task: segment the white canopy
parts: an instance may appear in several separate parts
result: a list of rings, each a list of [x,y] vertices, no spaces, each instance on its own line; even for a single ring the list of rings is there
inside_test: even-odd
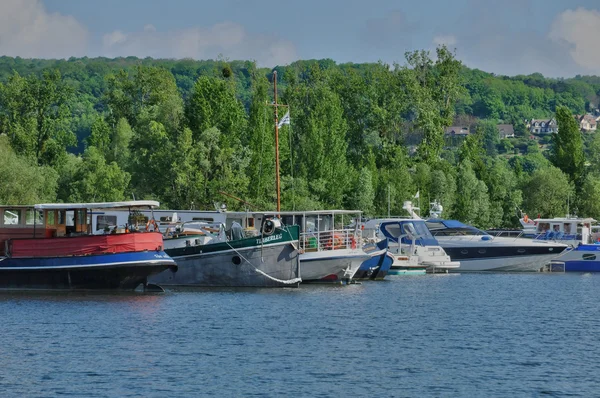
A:
[[[159,202],[150,200],[139,200],[137,201],[109,202],[89,203],[60,203],[36,204],[33,208],[40,210],[63,210],[86,209],[102,210],[117,209],[122,209],[141,210],[160,206]]]

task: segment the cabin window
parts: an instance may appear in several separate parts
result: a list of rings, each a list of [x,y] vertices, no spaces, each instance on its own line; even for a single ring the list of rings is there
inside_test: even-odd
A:
[[[396,224],[390,224],[385,226],[384,227],[385,231],[391,236],[397,238],[402,234],[400,227],[400,225]]]
[[[117,216],[99,215],[98,215],[96,219],[96,231],[103,230],[109,230],[113,228],[117,225]]]
[[[60,211],[58,211],[58,225],[66,225],[66,211],[62,210]]]
[[[284,215],[286,216],[282,216],[281,220],[284,225],[294,225],[294,217],[289,215]]]
[[[86,219],[86,214],[85,210],[81,209],[77,210],[77,224],[80,225],[86,225],[87,217]]]
[[[21,222],[21,213],[20,209],[5,209],[4,212],[4,225],[19,225]]]
[[[192,221],[201,221],[209,223],[215,222],[213,218],[201,217],[194,217],[193,216]],[[181,218],[178,219],[181,220]],[[162,222],[162,217],[161,220]]]
[[[51,225],[49,226],[55,225],[55,220],[56,222],[55,215],[55,211],[47,211],[46,215],[47,221],[47,225]]]
[[[170,216],[166,216],[164,217],[160,217],[159,221],[162,223],[166,222],[170,222],[172,221],[172,217]]]
[[[28,209],[26,212],[26,225],[44,225],[43,214],[41,211],[37,211],[33,209]]]
[[[582,260],[596,260],[596,256],[595,254],[591,254],[587,253],[589,254],[583,254],[582,258],[584,259]]]

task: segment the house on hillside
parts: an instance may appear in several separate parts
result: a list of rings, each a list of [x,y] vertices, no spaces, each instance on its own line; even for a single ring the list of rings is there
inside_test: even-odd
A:
[[[577,118],[581,131],[587,132],[591,132],[596,131],[597,127],[597,122],[598,124],[597,118],[590,114],[585,114],[587,115],[580,116]]]
[[[452,126],[445,128],[445,135],[454,137],[456,136],[460,136],[464,137],[469,135],[470,133],[469,127]]]
[[[529,121],[527,121],[527,127],[532,134],[550,134],[554,133],[558,131],[556,119],[552,118],[550,119],[532,119]]]
[[[501,139],[508,138],[513,138],[515,137],[514,128],[512,124],[499,124],[498,123],[497,128],[499,132],[499,135]]]

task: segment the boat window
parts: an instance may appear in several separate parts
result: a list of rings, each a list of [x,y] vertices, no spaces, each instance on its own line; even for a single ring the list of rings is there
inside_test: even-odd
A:
[[[74,226],[75,224],[75,212],[73,211],[68,210],[67,212],[66,210],[65,224],[68,226]]]
[[[550,229],[550,224],[548,223],[539,223],[537,228],[537,232],[542,233],[548,232]]]
[[[19,209],[5,209],[4,212],[4,225],[19,225],[21,222],[21,210]]]
[[[294,221],[293,219],[294,217],[290,215],[285,215],[287,216],[282,216],[281,220],[282,220],[283,225],[285,225],[289,226],[294,225]]]
[[[320,215],[319,217],[319,221],[318,226],[320,231],[329,231],[333,229],[334,229],[332,216],[326,215]]]
[[[583,254],[582,258],[584,259],[582,260],[596,260],[596,255],[594,254],[586,253],[588,254]]]
[[[55,211],[54,211],[50,210],[52,211],[47,211],[46,215],[47,221],[47,225],[55,225]]]
[[[306,216],[305,221],[305,232],[316,232],[317,230],[317,217],[315,216]]]
[[[117,225],[117,216],[99,215],[98,215],[96,219],[96,231],[103,230],[109,230],[113,228]]]
[[[564,226],[564,233],[566,234],[570,234],[571,232],[571,224],[565,223]]]
[[[214,218],[204,217],[194,217],[193,216],[192,221],[202,221],[211,223],[214,222]],[[168,220],[165,221],[172,221],[171,218],[173,217],[164,217]],[[249,220],[249,224],[251,222],[253,222],[253,220],[251,217]],[[163,218],[161,217],[160,221],[163,222]],[[181,221],[181,219],[179,216],[179,221]]]
[[[66,223],[66,211],[62,210],[63,211],[58,211],[58,225],[65,225]]]
[[[401,229],[399,224],[389,224],[384,226],[385,231],[388,232],[389,235],[395,238],[398,238],[402,233]]]
[[[411,223],[413,226],[418,236],[422,238],[432,238],[432,235],[424,221],[415,221]]]
[[[77,224],[83,226],[87,225],[86,222],[87,222],[86,211],[83,209],[79,209],[78,211],[77,209],[76,220]]]
[[[44,225],[43,212],[41,211],[37,211],[33,209],[30,209],[26,210],[26,225]]]

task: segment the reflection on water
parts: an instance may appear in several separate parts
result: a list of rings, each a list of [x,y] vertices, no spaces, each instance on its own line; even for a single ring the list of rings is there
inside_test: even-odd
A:
[[[371,282],[348,286],[302,286],[296,289],[169,289],[165,294],[65,292],[0,292],[1,331],[0,336],[0,390],[6,396],[237,396],[241,395],[356,396],[477,396],[596,395],[600,386],[595,376],[600,362],[600,348],[594,334],[600,324],[600,275],[493,274],[401,276],[381,283]]]

